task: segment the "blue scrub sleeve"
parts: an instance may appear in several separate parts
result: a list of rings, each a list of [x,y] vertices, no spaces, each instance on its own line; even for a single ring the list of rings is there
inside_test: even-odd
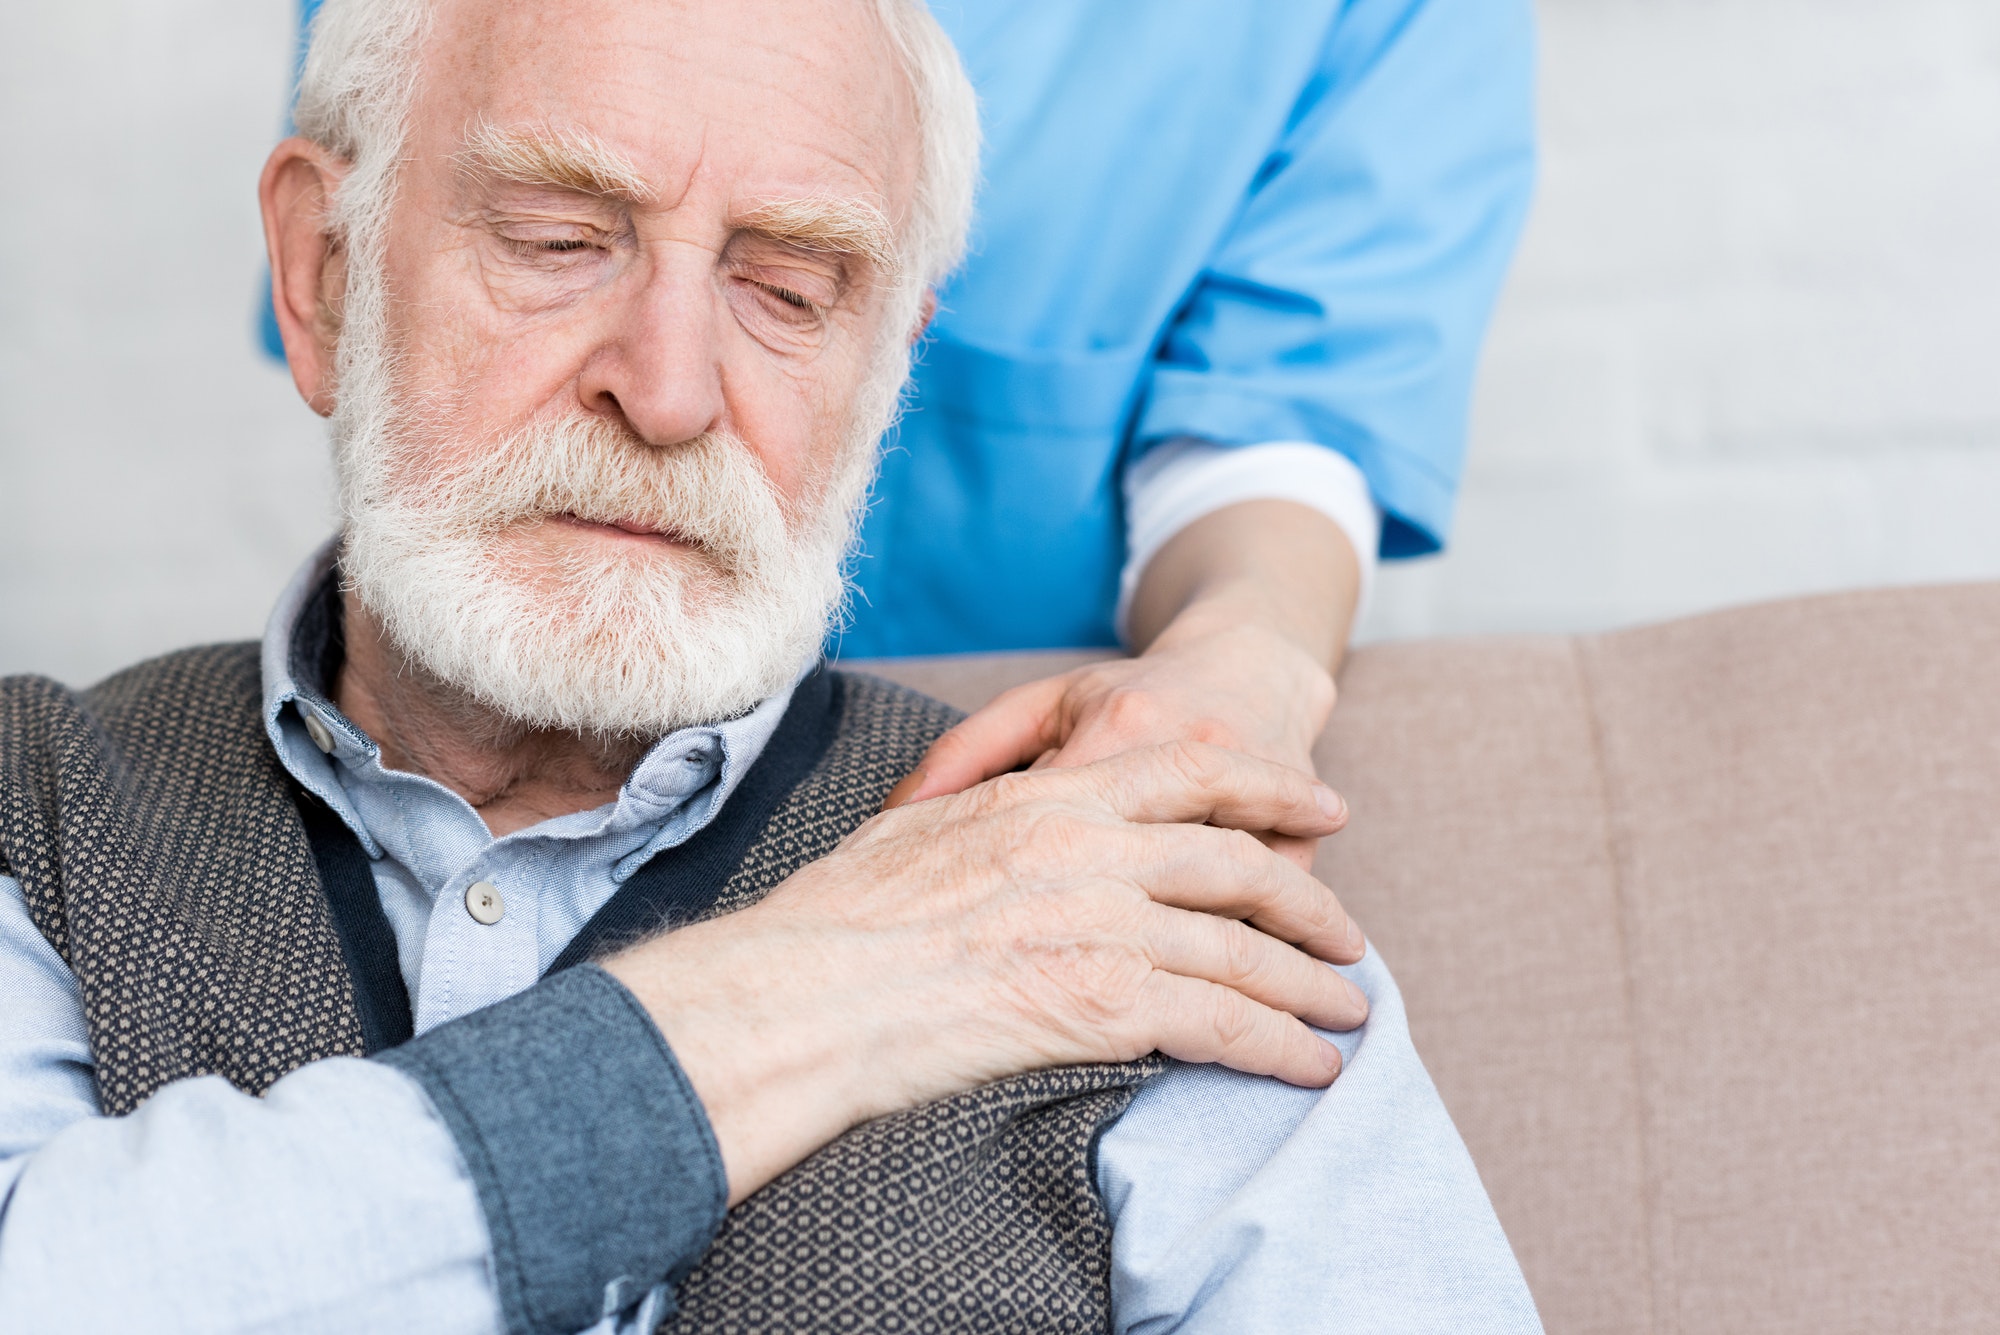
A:
[[[1533,28],[1528,0],[1355,0],[1333,27],[1319,66],[1231,228],[1162,342],[1133,438],[1144,445],[1191,435],[1226,444],[1299,439],[1336,448],[1359,464],[1385,514],[1382,556],[1418,555],[1439,549],[1448,533],[1461,466],[1477,349],[1527,211],[1533,176]]]

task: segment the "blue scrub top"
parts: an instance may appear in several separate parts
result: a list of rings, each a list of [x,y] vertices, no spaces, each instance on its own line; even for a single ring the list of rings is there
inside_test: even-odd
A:
[[[1449,528],[1478,343],[1527,208],[1533,165],[1531,15],[1528,0],[931,0],[978,89],[987,144],[969,262],[946,286],[864,528],[852,623],[832,644],[845,658],[1115,643],[1112,615],[1125,552],[1120,475],[1133,458],[1164,439],[1196,435],[1227,446],[1286,439],[1321,443],[1355,460],[1384,512],[1383,557],[1436,551]]]
[[[1337,449],[1358,463],[1385,514],[1383,556],[1436,551],[1449,528],[1477,346],[1527,207],[1532,175],[1532,26],[1527,0],[933,0],[933,9],[956,41],[983,102],[984,178],[969,262],[947,288],[916,373],[910,409],[886,458],[857,569],[861,594],[839,652],[852,657],[1115,643],[1112,616],[1124,553],[1120,472],[1149,445],[1187,434],[1226,444],[1302,439]]]

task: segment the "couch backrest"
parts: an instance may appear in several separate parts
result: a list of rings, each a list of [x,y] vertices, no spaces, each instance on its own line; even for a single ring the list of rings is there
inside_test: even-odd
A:
[[[1342,700],[1316,758],[1355,812],[1316,867],[1360,918],[1400,977],[1418,1044],[1471,1149],[1553,1332],[1862,1331],[2000,1330],[2000,584],[1808,598],[1598,636],[1400,643],[1358,650],[1341,676]],[[966,707],[1075,657],[1027,655],[875,666]]]

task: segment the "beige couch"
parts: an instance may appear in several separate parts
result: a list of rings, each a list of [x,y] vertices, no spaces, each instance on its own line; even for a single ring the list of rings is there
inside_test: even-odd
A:
[[[2000,584],[1805,599],[1599,636],[1408,643],[1360,650],[1345,669],[1334,725],[1317,753],[1322,773],[1350,798],[1352,825],[1325,847],[1318,869],[1362,920],[1400,978],[1420,1048],[1477,1161],[1552,1332],[2000,1332]],[[877,669],[967,707],[1071,657],[1017,656],[879,664]]]

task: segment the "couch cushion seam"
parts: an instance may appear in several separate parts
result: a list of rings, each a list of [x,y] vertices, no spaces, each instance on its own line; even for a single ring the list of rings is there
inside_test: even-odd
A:
[[[1641,1223],[1647,1268],[1648,1328],[1657,1332],[1672,1329],[1660,1293],[1669,1267],[1662,1256],[1664,1242],[1656,1222],[1664,1186],[1657,1175],[1650,1087],[1650,1067],[1643,1045],[1637,972],[1634,966],[1632,913],[1619,802],[1605,748],[1605,734],[1587,655],[1586,636],[1566,637],[1589,741],[1590,757],[1598,791],[1603,844],[1611,879],[1615,928],[1629,1040],[1630,1063],[1638,1128],[1637,1143],[1641,1181]]]

